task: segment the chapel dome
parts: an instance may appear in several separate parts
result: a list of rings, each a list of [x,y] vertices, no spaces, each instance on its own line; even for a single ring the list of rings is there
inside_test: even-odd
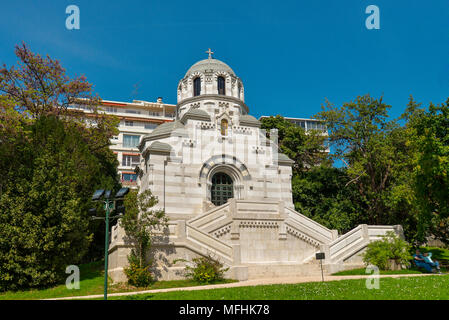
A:
[[[187,77],[191,74],[198,72],[205,73],[206,70],[212,70],[212,72],[218,72],[216,71],[226,72],[234,76],[235,76],[235,74],[233,70],[225,63],[217,59],[212,58],[208,58],[197,62],[189,68],[189,69],[186,73],[185,77]]]

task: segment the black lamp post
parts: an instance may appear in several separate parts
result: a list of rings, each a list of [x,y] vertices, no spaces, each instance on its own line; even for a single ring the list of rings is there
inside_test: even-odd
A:
[[[104,261],[105,259],[104,276],[104,300],[107,300],[108,261],[109,234],[109,220],[119,218],[122,216],[124,207],[122,206],[118,208],[123,210],[114,216],[110,217],[110,212],[115,209],[115,201],[123,199],[125,195],[129,192],[129,188],[121,188],[114,197],[116,199],[111,199],[112,190],[103,190],[105,189],[96,190],[92,197],[92,201],[100,201],[103,197],[104,205],[105,213],[106,213],[105,217],[100,217],[92,216],[92,219],[105,219],[105,254]],[[96,210],[94,208],[89,210],[89,213],[95,214]]]

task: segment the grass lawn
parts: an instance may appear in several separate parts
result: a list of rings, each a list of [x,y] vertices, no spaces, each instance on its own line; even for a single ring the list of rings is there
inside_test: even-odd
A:
[[[366,289],[366,279],[347,280],[281,285],[269,285],[248,287],[244,287],[191,291],[181,291],[151,294],[145,294],[122,297],[110,297],[110,299],[129,300],[246,300],[349,300],[449,300],[449,275],[434,275],[436,276],[416,277],[390,278],[380,278],[380,289]]]
[[[176,292],[130,296],[121,299],[252,299],[448,299],[448,275],[434,277],[391,279],[381,279],[381,290],[367,290],[364,285],[364,280],[346,280],[335,282],[298,284],[294,285],[278,285],[238,288],[218,289],[187,292]],[[64,283],[51,288],[0,293],[0,300],[25,299],[40,299],[103,294],[103,284],[104,278],[103,261],[80,265],[80,290],[68,290]],[[198,283],[188,280],[178,280],[174,281],[159,281],[146,288],[138,288],[123,284],[109,285],[107,293],[114,293],[178,287],[198,286]],[[431,251],[434,259],[441,261],[449,261],[449,250],[437,248],[423,248],[422,252]],[[365,269],[356,269],[338,273],[338,275],[365,275]],[[412,269],[397,271],[381,271],[381,274],[414,273],[422,273],[422,271]],[[221,283],[236,282],[233,280],[227,280]]]
[[[9,300],[42,299],[63,297],[91,295],[98,294],[103,294],[104,276],[103,268],[105,263],[101,261],[82,265],[80,267],[80,290],[70,290],[66,288],[65,283],[46,289],[38,289],[13,292],[11,291],[0,293],[0,300]],[[108,289],[108,293],[126,292],[133,291],[139,291],[155,289],[182,287],[198,286],[198,283],[190,280],[175,280],[173,281],[159,281],[154,283],[150,286],[145,288],[138,288],[124,284],[119,284],[111,285],[109,281]],[[226,280],[220,283],[236,282],[234,280]]]
[[[422,271],[415,268],[415,269],[394,270],[379,270],[381,275],[406,274],[419,274],[426,273]],[[359,269],[355,269],[343,271],[332,274],[333,275],[337,276],[354,275],[370,275],[365,272],[366,268],[357,268]]]

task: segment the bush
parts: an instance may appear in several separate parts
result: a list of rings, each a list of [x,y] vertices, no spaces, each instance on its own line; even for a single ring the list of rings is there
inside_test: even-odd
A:
[[[369,264],[377,266],[380,270],[388,270],[390,267],[390,260],[394,260],[398,265],[407,265],[412,258],[409,252],[410,252],[411,246],[405,241],[400,238],[393,232],[389,231],[386,235],[382,236],[382,240],[375,241],[368,244],[366,251],[363,255],[363,260],[367,266]]]
[[[192,261],[194,266],[186,266],[186,276],[191,279],[197,282],[202,283],[210,283],[222,280],[224,279],[224,273],[230,268],[224,268],[222,263],[208,255],[204,257],[194,258]]]
[[[138,287],[148,287],[153,281],[153,279],[150,271],[148,266],[146,266],[140,267],[139,264],[135,263],[136,262],[131,262],[129,266],[124,269],[124,271],[128,279],[128,284]]]

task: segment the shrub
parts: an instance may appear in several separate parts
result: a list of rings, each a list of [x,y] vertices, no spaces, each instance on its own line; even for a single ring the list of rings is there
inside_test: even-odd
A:
[[[377,266],[380,270],[388,270],[390,266],[390,260],[394,260],[398,265],[407,265],[412,258],[409,252],[411,247],[407,242],[400,238],[393,232],[389,231],[386,235],[382,236],[382,240],[375,241],[368,244],[366,251],[363,255],[363,260],[367,266],[369,264]]]
[[[222,280],[224,279],[224,273],[230,268],[224,268],[221,262],[208,255],[208,256],[196,258],[192,259],[193,266],[186,265],[186,276],[191,279],[197,282],[202,283],[210,283]]]
[[[124,269],[124,271],[128,279],[128,284],[138,287],[146,287],[150,285],[152,283],[153,279],[150,271],[148,266],[146,266],[140,267],[139,264],[135,263],[136,262],[131,262],[129,266]]]

